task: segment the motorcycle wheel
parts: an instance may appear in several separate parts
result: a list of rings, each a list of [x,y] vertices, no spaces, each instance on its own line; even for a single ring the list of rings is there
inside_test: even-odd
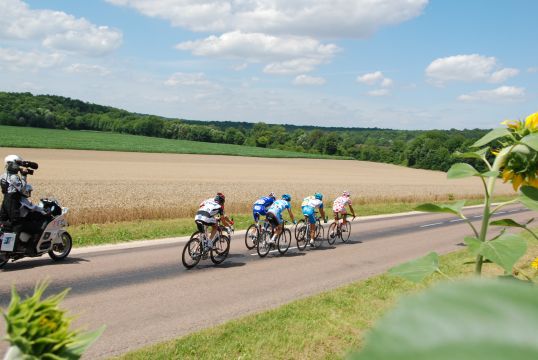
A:
[[[55,261],[59,261],[65,259],[69,254],[72,248],[72,239],[69,233],[65,232],[61,234],[62,244],[53,244],[52,249],[48,253],[51,258]]]
[[[0,268],[1,268],[6,265],[10,258],[8,254],[4,252],[2,253],[0,253]]]

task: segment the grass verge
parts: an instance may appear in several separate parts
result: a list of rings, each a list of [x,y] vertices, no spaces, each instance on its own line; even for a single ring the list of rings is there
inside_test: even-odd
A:
[[[293,302],[275,309],[228,322],[218,326],[194,333],[178,339],[155,345],[123,355],[119,359],[124,360],[153,359],[339,359],[360,346],[364,334],[373,324],[396,300],[401,295],[416,291],[442,279],[438,276],[434,276],[425,283],[416,285],[410,282],[384,274],[314,296]],[[474,264],[467,263],[473,260],[467,251],[463,250],[440,257],[441,270],[453,279],[471,275],[474,270]],[[528,255],[518,263],[523,269],[528,269],[531,259],[538,255],[538,242],[525,234],[529,244]],[[488,276],[501,274],[495,265],[486,264],[483,272]]]
[[[106,132],[47,129],[26,127],[0,126],[0,147],[35,148],[90,150],[137,152],[162,153],[200,154],[282,158],[304,158],[349,159],[342,157],[323,155],[247,146],[167,139]]]
[[[143,239],[156,239],[170,237],[185,236],[189,236],[196,230],[193,219],[189,218],[182,218],[180,219],[144,220],[136,221],[99,224],[92,224],[72,226],[68,229],[73,238],[75,247],[91,246],[95,245],[121,243]],[[420,203],[398,202],[393,203],[373,203],[356,206],[357,213],[362,216],[388,214],[411,211]],[[236,230],[246,229],[252,222],[252,218],[251,214],[238,214],[233,215]],[[297,219],[301,219],[302,215],[300,209],[294,208],[294,214]],[[468,200],[468,205],[473,205],[480,204],[481,200]],[[511,199],[510,197],[498,198],[495,201],[505,201]],[[328,213],[329,218],[332,217],[332,213]]]

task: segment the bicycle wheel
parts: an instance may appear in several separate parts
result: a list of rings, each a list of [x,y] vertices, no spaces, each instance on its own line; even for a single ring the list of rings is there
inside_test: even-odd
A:
[[[298,249],[302,251],[306,248],[307,242],[306,238],[307,238],[306,234],[307,228],[303,221],[303,223],[301,227],[300,227],[296,236],[296,241]]]
[[[202,243],[200,237],[200,233],[196,232],[191,236],[190,240],[186,243],[182,252],[182,262],[184,266],[188,269],[192,268],[198,264],[201,258],[202,254]]]
[[[252,249],[256,246],[258,240],[259,232],[257,224],[253,224],[249,226],[245,235],[245,244],[247,248],[247,249],[251,250]]]
[[[338,238],[337,231],[337,225],[334,221],[329,227],[328,229],[327,240],[330,245],[332,245],[335,243],[337,236]]]
[[[314,239],[314,248],[319,248],[322,244],[324,236],[324,231],[322,227],[320,225],[319,229],[316,229],[316,235]]]
[[[319,237],[323,229],[323,227],[322,227],[320,219],[317,219],[315,226],[316,224],[316,234],[315,232],[316,237]]]
[[[301,219],[295,224],[294,229],[294,234],[296,239],[298,238],[298,234],[301,226],[304,225],[305,222],[304,219]]]
[[[341,229],[340,237],[341,239],[344,243],[347,242],[350,236],[351,230],[351,225],[349,221],[348,221],[344,224],[342,224]]]
[[[264,257],[268,254],[271,249],[271,245],[268,241],[270,240],[271,234],[268,230],[262,230],[262,233],[258,241],[257,246],[257,252],[259,256],[263,258]]]
[[[278,239],[277,241],[277,245],[279,253],[283,255],[287,252],[290,246],[291,242],[291,231],[288,229],[284,229],[280,234]]]
[[[227,257],[229,252],[230,244],[230,240],[228,236],[221,234],[218,239],[216,239],[210,252],[211,261],[215,264],[219,264],[223,262]]]

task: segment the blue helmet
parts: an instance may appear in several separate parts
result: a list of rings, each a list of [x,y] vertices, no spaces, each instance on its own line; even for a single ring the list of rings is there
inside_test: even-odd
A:
[[[316,193],[314,196],[316,199],[321,200],[323,199],[323,195],[320,193]]]
[[[282,197],[282,199],[289,202],[290,200],[291,202],[291,196],[288,194],[283,194]]]

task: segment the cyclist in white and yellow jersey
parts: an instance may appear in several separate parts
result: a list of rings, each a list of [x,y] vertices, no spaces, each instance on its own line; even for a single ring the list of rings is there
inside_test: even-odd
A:
[[[310,244],[314,244],[315,232],[315,226],[316,220],[315,215],[315,211],[318,207],[325,224],[327,221],[323,206],[323,195],[320,193],[316,193],[315,195],[304,198],[301,206],[303,215],[308,218],[308,220],[310,231]]]

